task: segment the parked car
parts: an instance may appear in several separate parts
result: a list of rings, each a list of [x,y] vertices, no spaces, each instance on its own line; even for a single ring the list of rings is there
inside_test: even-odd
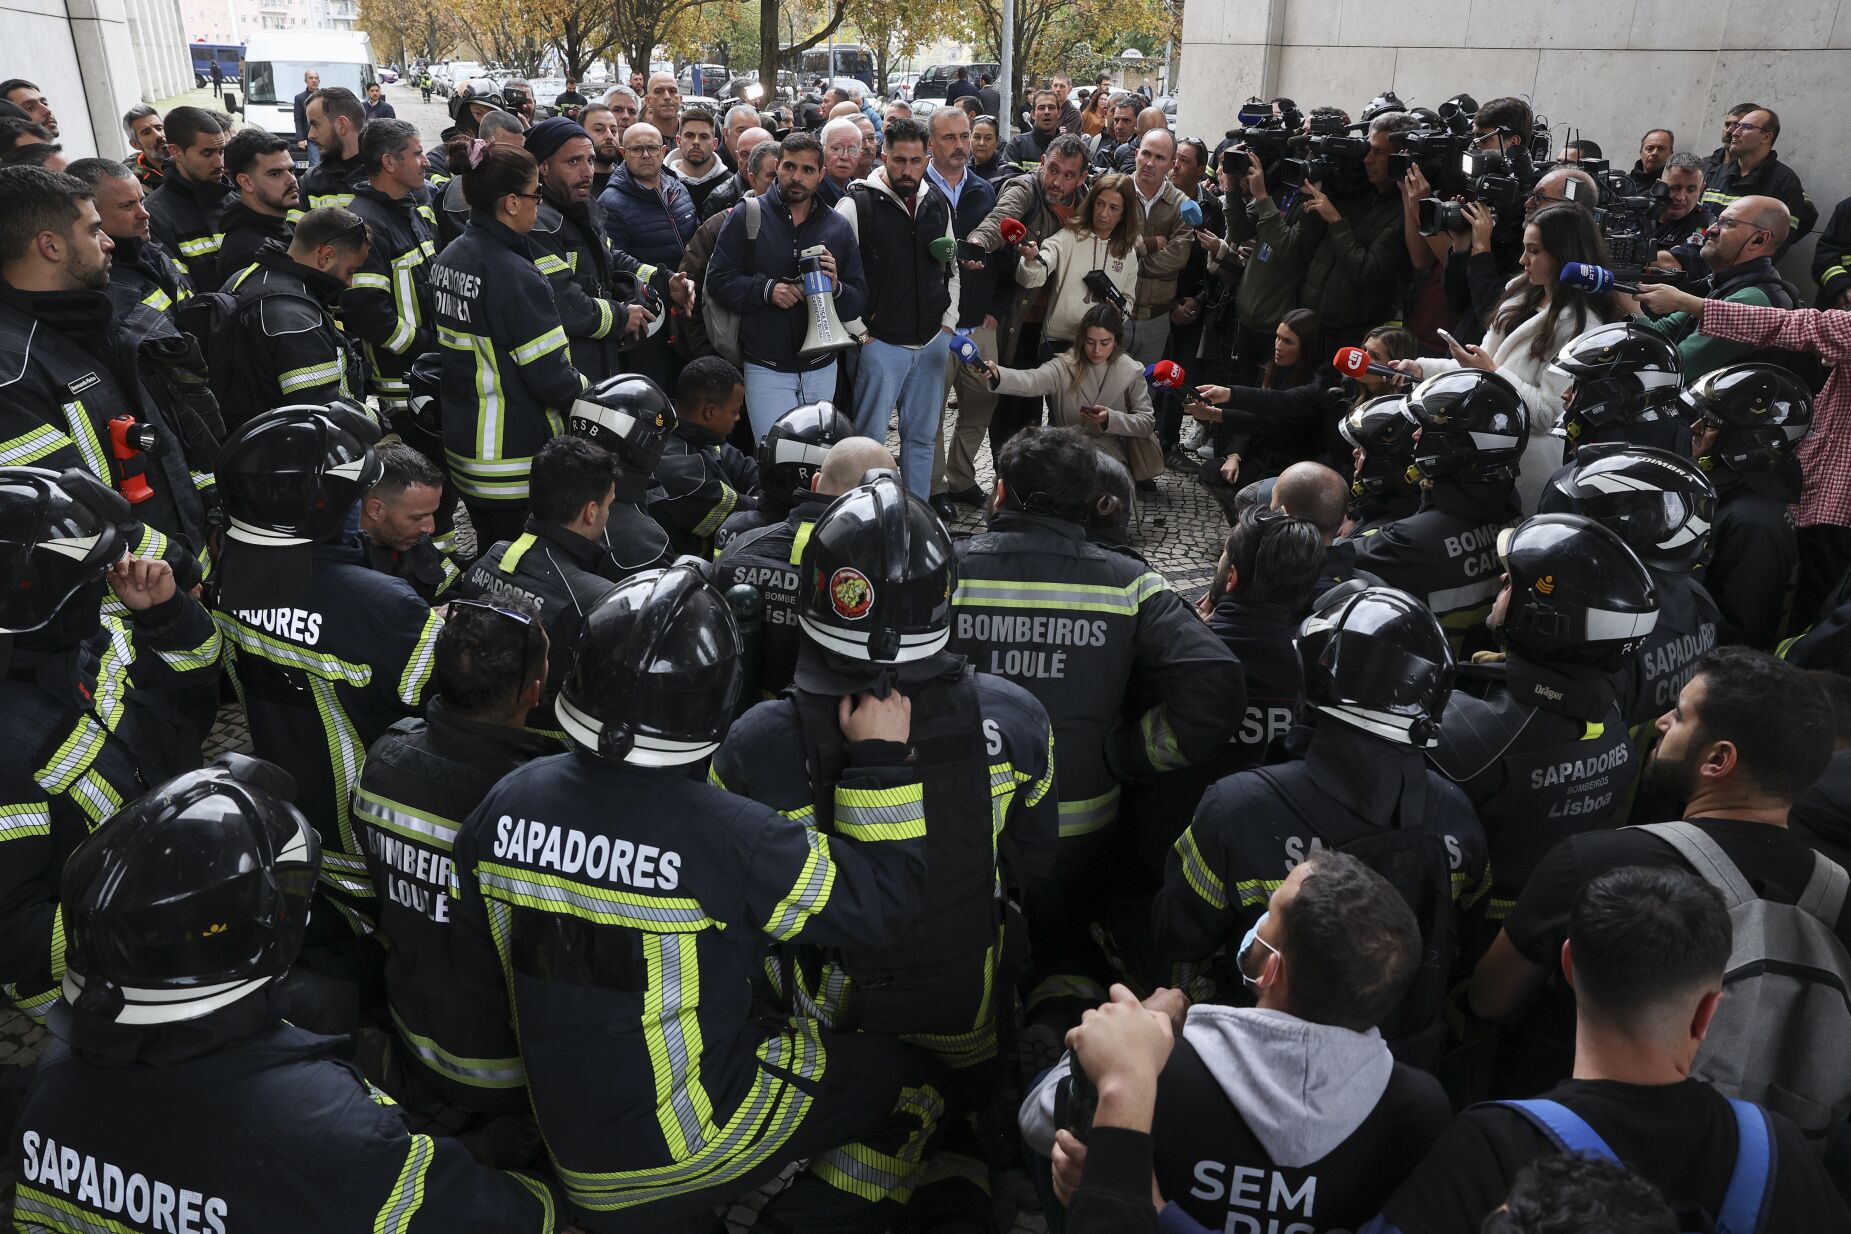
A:
[[[918,78],[912,89],[911,102],[929,101],[936,105],[944,101],[949,86],[954,79],[959,68],[968,69],[968,79],[973,86],[979,84],[979,75],[986,72],[994,79],[1000,76],[1000,65],[996,63],[975,62],[961,65],[954,63],[929,66]]]

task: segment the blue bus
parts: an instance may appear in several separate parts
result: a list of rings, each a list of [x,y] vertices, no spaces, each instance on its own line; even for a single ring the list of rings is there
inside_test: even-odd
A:
[[[865,45],[844,43],[831,43],[810,48],[801,53],[800,80],[805,83],[821,77],[827,83],[837,78],[851,78],[860,80],[871,93],[875,83],[875,65],[872,50]]]
[[[218,43],[200,41],[189,44],[192,65],[197,87],[205,87],[211,84],[211,65],[216,58],[223,78],[228,81],[240,81],[244,44]]]

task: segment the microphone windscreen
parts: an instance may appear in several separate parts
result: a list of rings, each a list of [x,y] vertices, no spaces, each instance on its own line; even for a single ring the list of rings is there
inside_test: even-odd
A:
[[[1027,228],[1020,220],[1012,218],[1004,218],[999,223],[999,230],[1004,242],[1011,244],[1018,244],[1027,237]]]
[[[1181,366],[1170,360],[1164,360],[1145,367],[1147,380],[1157,387],[1168,390],[1181,389],[1185,380],[1185,373]]]
[[[981,359],[980,350],[974,341],[966,336],[956,336],[950,344],[951,353],[962,363],[968,365],[979,363]]]
[[[1558,277],[1559,283],[1593,293],[1599,293],[1611,289],[1615,281],[1613,272],[1597,265],[1573,262],[1563,264]]]
[[[1370,356],[1364,349],[1351,346],[1338,349],[1333,360],[1333,365],[1342,375],[1353,378],[1360,377],[1367,373],[1371,362]]]
[[[1193,198],[1185,198],[1180,208],[1179,212],[1184,221],[1192,228],[1199,228],[1203,222],[1203,214],[1200,204]]]

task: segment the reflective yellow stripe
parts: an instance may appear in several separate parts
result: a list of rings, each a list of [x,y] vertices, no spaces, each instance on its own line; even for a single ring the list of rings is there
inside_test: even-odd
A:
[[[1182,835],[1174,845],[1185,880],[1190,888],[1215,911],[1225,911],[1229,905],[1226,886],[1201,853],[1194,836],[1192,824]]]
[[[346,373],[343,359],[338,356],[333,360],[317,365],[300,368],[278,374],[279,389],[286,394],[295,393],[321,385],[340,382]]]
[[[641,1025],[652,1071],[657,1118],[672,1159],[679,1161],[688,1159],[718,1137],[711,1098],[700,1081],[702,1042],[699,1023],[700,978],[696,942],[692,937],[650,934],[642,938],[647,974]]]
[[[521,1088],[526,1081],[521,1058],[476,1058],[452,1054],[431,1038],[414,1033],[403,1022],[395,1008],[391,1010],[392,1019],[401,1039],[410,1051],[435,1072],[450,1080],[480,1089],[503,1090]]]
[[[372,1234],[404,1234],[423,1201],[427,1174],[436,1151],[431,1137],[415,1134],[411,1136],[406,1158],[392,1192],[376,1216]]]
[[[737,504],[738,496],[735,490],[722,482],[720,498],[704,518],[695,526],[693,534],[697,537],[706,537],[712,534],[732,512]]]
[[[923,786],[917,783],[893,788],[861,789],[837,785],[833,791],[834,799],[835,831],[844,837],[861,841],[877,841],[922,839],[926,834],[926,822],[923,811]]]
[[[533,362],[552,352],[567,346],[567,340],[562,327],[556,326],[524,344],[512,348],[509,353],[517,365],[524,366]]]
[[[1063,840],[1098,831],[1111,823],[1115,818],[1121,790],[1116,785],[1106,793],[1094,798],[1059,802],[1059,834]]]
[[[1134,615],[1146,599],[1167,587],[1161,576],[1149,572],[1126,585],[1114,585],[971,578],[961,578],[952,603],[959,606],[1013,609],[1042,609]]]
[[[537,537],[531,533],[523,533],[511,542],[501,558],[499,568],[502,573],[511,575],[517,570],[519,563],[526,553],[537,544]]]
[[[0,443],[0,466],[26,466],[75,443],[71,438],[50,425],[38,425],[17,437]]]
[[[829,848],[829,838],[812,829],[806,829],[805,837],[809,850],[805,863],[788,894],[775,906],[767,920],[764,932],[781,941],[787,940],[801,932],[811,918],[825,906],[832,891],[836,870]]]
[[[410,708],[420,706],[434,667],[435,644],[443,627],[443,620],[435,610],[430,610],[411,654],[408,658],[398,686],[398,699]]]

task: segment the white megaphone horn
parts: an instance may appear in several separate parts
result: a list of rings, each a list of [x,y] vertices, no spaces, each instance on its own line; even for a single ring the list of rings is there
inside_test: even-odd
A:
[[[799,354],[805,360],[828,352],[851,348],[857,345],[848,334],[837,315],[830,277],[823,271],[821,257],[828,251],[821,245],[803,249],[799,255],[799,268],[803,287],[807,320],[805,338]]]

